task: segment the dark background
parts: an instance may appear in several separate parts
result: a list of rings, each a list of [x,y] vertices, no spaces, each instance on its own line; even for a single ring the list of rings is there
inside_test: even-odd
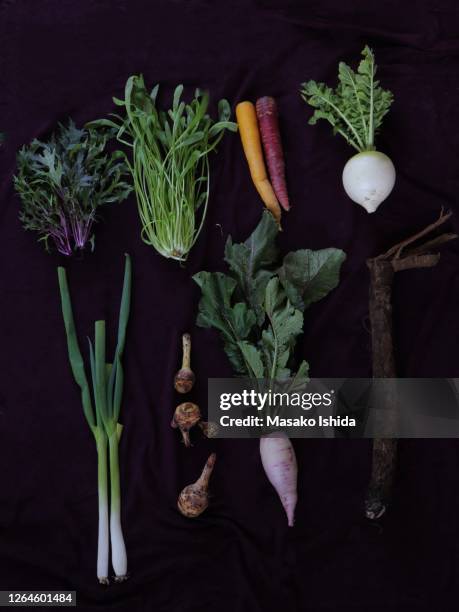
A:
[[[224,241],[229,233],[237,240],[245,239],[258,221],[262,207],[248,175],[238,136],[227,134],[213,159],[211,203],[205,228],[185,268],[163,258],[141,242],[135,200],[103,210],[104,221],[97,227],[96,252],[66,263],[82,346],[96,318],[107,318],[112,351],[122,283],[124,251],[133,255],[133,304],[125,355],[126,380],[122,416],[125,427],[121,444],[122,509],[131,580],[107,589],[98,586],[95,573],[97,528],[96,451],[69,367],[56,278],[57,256],[45,254],[34,235],[21,230],[12,182],[17,148],[35,137],[44,137],[70,114],[79,125],[113,111],[111,95],[121,96],[127,76],[142,72],[150,86],[159,81],[165,105],[176,83],[183,83],[189,95],[195,86],[210,89],[213,112],[218,98],[227,97],[232,103],[268,94],[278,98],[292,209],[285,217],[282,249],[340,247],[349,253],[339,288],[307,312],[301,349],[315,376],[370,376],[368,320],[368,275],[364,261],[436,218],[442,205],[457,210],[459,193],[459,21],[457,1],[427,2],[378,1],[248,2],[113,0],[2,0],[0,28],[0,130],[8,134],[0,155],[0,583],[1,589],[76,589],[81,606],[131,611],[185,612],[393,611],[446,610],[454,598],[458,579],[459,451],[457,441],[402,441],[395,502],[380,528],[362,520],[362,501],[371,463],[369,441],[294,440],[299,466],[299,501],[295,528],[288,530],[282,506],[262,470],[257,441],[196,439],[195,447],[186,450],[169,424],[177,399],[171,379],[179,364],[180,334],[191,329],[194,343],[193,366],[198,381],[191,397],[206,411],[207,377],[231,375],[216,332],[194,328],[198,291],[189,276],[202,269],[221,270]],[[310,113],[298,94],[300,82],[312,78],[334,82],[339,59],[355,63],[365,42],[374,47],[383,85],[395,92],[395,102],[379,139],[379,148],[391,156],[398,171],[396,189],[375,215],[369,215],[343,195],[340,174],[352,150],[323,124],[307,126]],[[400,376],[459,376],[459,245],[445,246],[438,268],[398,274],[393,301]],[[210,451],[218,453],[212,484],[212,506],[198,521],[181,517],[175,506],[179,489],[196,479]]]

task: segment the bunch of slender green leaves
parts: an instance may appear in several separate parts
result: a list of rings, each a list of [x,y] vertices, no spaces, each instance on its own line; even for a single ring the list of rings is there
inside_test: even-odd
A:
[[[94,123],[117,129],[117,139],[132,149],[132,158],[127,161],[132,174],[142,228],[142,239],[157,250],[163,256],[183,262],[199,236],[205,220],[209,198],[210,180],[209,153],[216,148],[226,129],[236,131],[237,125],[229,120],[231,113],[229,103],[221,99],[218,105],[218,122],[214,121],[207,112],[209,102],[208,93],[196,90],[193,100],[188,104],[181,100],[183,86],[179,85],[175,90],[172,106],[168,111],[159,110],[157,104],[158,84],[148,93],[142,76],[132,76],[127,80],[124,100],[114,98],[115,104],[125,109],[125,117],[114,114],[112,119],[103,119]]]
[[[122,358],[130,309],[131,289],[131,258],[126,254],[124,280],[120,310],[117,343],[113,363],[107,363],[106,354],[106,326],[104,320],[95,321],[95,345],[89,341],[90,365],[93,401],[91,397],[91,388],[88,381],[76,331],[65,268],[59,267],[58,274],[63,316],[67,339],[69,359],[74,378],[81,390],[81,397],[84,414],[95,439],[98,456],[99,526],[97,573],[100,583],[108,584],[109,534],[111,539],[112,562],[117,582],[125,579],[127,572],[127,559],[120,517],[120,486],[118,448],[122,427],[119,422],[124,380]],[[109,453],[111,495],[110,502],[110,528],[109,525],[109,509],[107,471],[107,448]]]
[[[367,45],[362,52],[363,57],[356,72],[344,62],[339,62],[338,84],[335,90],[322,83],[311,80],[303,84],[301,92],[303,99],[316,110],[309,121],[312,126],[320,119],[324,119],[332,125],[334,133],[342,135],[350,145],[360,152],[374,149],[375,134],[379,131],[384,117],[388,112],[393,101],[393,96],[391,92],[382,88],[376,78],[376,72],[377,68],[372,50]]]

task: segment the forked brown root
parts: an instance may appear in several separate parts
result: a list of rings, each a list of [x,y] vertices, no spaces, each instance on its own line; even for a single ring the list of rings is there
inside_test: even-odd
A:
[[[419,232],[395,245],[383,254],[367,260],[371,275],[370,288],[370,313],[372,349],[373,378],[396,378],[396,372],[392,318],[392,289],[395,272],[411,269],[435,267],[440,258],[440,254],[430,252],[441,245],[457,237],[457,234],[445,233],[420,243],[425,238],[450,219],[452,213],[446,213],[442,210],[438,219]],[[397,449],[397,440],[389,437],[376,439],[373,443],[372,471],[365,501],[365,513],[368,518],[374,520],[380,518],[384,513],[390,500],[396,465]],[[390,407],[391,411],[386,411],[386,423],[380,423],[379,430],[385,429],[389,434],[396,429],[397,401],[391,385],[387,384],[382,389],[382,393],[378,397],[379,407]]]

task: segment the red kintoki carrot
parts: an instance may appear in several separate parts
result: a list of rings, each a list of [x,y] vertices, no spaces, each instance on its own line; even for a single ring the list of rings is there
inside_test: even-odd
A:
[[[256,109],[262,140],[264,150],[272,186],[279,202],[285,210],[289,210],[290,207],[285,177],[285,165],[278,121],[278,113],[276,101],[271,97],[265,96],[257,100],[256,105]]]

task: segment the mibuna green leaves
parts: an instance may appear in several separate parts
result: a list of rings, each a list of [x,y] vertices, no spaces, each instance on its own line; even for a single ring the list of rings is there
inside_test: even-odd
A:
[[[209,113],[209,94],[197,89],[189,103],[181,99],[185,87],[178,85],[175,89],[170,109],[162,110],[158,101],[159,85],[148,91],[142,75],[132,75],[126,82],[123,99],[114,98],[114,103],[123,110],[123,116],[114,114],[111,119],[102,119],[91,124],[115,128],[118,141],[130,148],[130,154],[126,158],[132,175],[142,229],[141,234],[142,239],[164,257],[185,262],[204,225],[210,194],[210,173],[209,154],[216,149],[226,130],[236,131],[237,125],[230,120],[231,110],[228,101],[224,99],[219,101],[215,120]]]

